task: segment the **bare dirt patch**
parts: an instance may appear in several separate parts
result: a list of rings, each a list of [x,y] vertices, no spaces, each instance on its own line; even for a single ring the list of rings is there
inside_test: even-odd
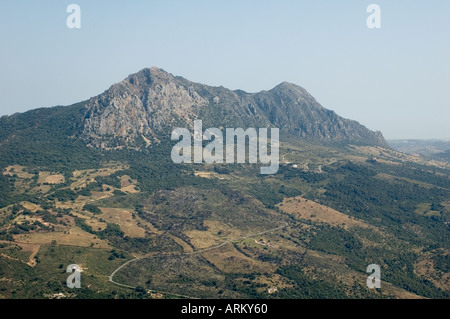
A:
[[[38,183],[44,184],[43,183],[53,184],[57,184],[64,183],[65,181],[65,179],[63,175],[61,174],[52,174],[51,172],[45,171],[40,171],[39,174]]]
[[[227,174],[220,174],[215,172],[201,171],[196,171],[195,170],[194,175],[199,177],[211,179],[212,178],[216,178],[220,180],[228,180],[232,178],[231,175]]]
[[[191,243],[196,247],[196,250],[202,249],[214,246],[219,244],[223,242],[223,240],[221,240],[216,236],[215,236],[209,232],[205,231],[193,230],[191,231],[187,231],[186,234],[190,239]]]
[[[103,214],[101,216],[106,222],[118,224],[123,232],[124,232],[125,236],[133,237],[137,238],[137,237],[141,238],[145,237],[145,229],[139,226],[138,225],[136,219],[133,218],[130,210],[118,208],[109,208],[99,207]]]
[[[230,244],[216,249],[202,253],[202,256],[222,271],[226,272],[235,273],[251,273],[258,272],[262,273],[267,272],[271,272],[275,271],[275,266],[269,263],[266,263],[252,259],[244,255],[238,251]]]
[[[356,226],[364,228],[368,228],[370,226],[361,221],[328,207],[307,199],[298,196],[293,198],[285,198],[282,203],[277,205],[280,209],[287,213],[303,219],[326,223],[335,226],[339,226],[347,229],[350,227]]]
[[[27,234],[14,235],[14,241],[22,243],[49,244],[54,240],[59,244],[72,246],[89,247],[93,243],[93,247],[98,248],[111,248],[106,241],[102,240],[98,238],[94,235],[86,232],[77,227],[71,227],[68,231],[60,232],[33,233]]]
[[[92,213],[84,211],[83,214],[76,212],[72,212],[72,214],[80,218],[84,219],[85,223],[89,226],[94,230],[96,231],[100,231],[104,230],[107,226],[106,222],[103,222],[96,218]]]
[[[196,176],[198,176],[204,178],[210,178],[212,177],[212,173],[210,172],[198,171],[193,174]]]

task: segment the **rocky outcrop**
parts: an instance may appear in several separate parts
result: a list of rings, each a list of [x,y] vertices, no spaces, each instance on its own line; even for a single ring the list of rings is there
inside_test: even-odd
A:
[[[239,90],[234,91],[221,87],[213,87],[192,82],[180,77],[173,76],[161,69],[153,67],[128,76],[125,80],[113,86],[99,96],[91,98],[85,105],[81,136],[89,145],[106,149],[126,147],[138,148],[148,146],[164,136],[169,136],[174,127],[191,127],[194,119],[202,119],[205,127],[278,127],[282,132],[300,137],[331,141],[339,141],[387,146],[380,132],[372,132],[357,122],[345,119],[333,112],[324,108],[304,89],[299,86],[284,82],[271,90],[252,94]]]

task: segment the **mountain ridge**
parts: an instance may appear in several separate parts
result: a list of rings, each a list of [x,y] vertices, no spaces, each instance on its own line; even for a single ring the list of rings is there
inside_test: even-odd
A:
[[[147,146],[158,140],[161,135],[167,136],[176,126],[190,127],[194,119],[202,119],[206,125],[217,127],[279,127],[282,132],[300,137],[320,140],[358,143],[388,146],[380,132],[372,132],[358,122],[342,118],[334,112],[323,107],[303,88],[292,83],[284,82],[267,91],[248,93],[242,90],[230,90],[221,86],[215,87],[190,81],[180,76],[175,76],[157,67],[150,67],[130,75],[121,82],[114,84],[100,95],[90,98],[85,105],[84,120],[81,136],[93,147],[108,148],[137,147],[144,140]]]

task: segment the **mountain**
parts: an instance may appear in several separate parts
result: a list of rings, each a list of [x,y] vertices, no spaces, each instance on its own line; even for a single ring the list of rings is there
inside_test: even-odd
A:
[[[80,137],[93,146],[103,148],[139,147],[144,141],[147,146],[163,135],[167,136],[177,126],[191,128],[194,119],[202,119],[206,127],[279,127],[282,132],[299,137],[325,141],[344,142],[373,145],[388,146],[380,132],[373,132],[356,122],[342,118],[332,111],[325,109],[304,89],[294,84],[284,82],[269,91],[254,93],[247,93],[241,90],[234,91],[221,87],[214,87],[196,83],[172,75],[159,68],[151,67],[131,75],[121,82],[114,85],[98,96],[92,98],[85,104]]]
[[[356,122],[342,118],[322,107],[304,88],[285,82],[268,91],[253,93],[194,83],[152,67],[129,76],[100,95],[73,105],[35,109],[24,113],[0,117],[0,298],[181,298],[377,298],[450,298],[449,258],[450,254],[450,163],[402,153],[388,147],[380,133],[371,132]],[[279,147],[279,170],[273,175],[262,175],[257,164],[206,164],[173,163],[170,150],[177,141],[168,140],[174,127],[192,128],[194,119],[202,119],[205,127],[278,127],[281,131]],[[368,265],[380,265],[382,289],[370,289],[367,285]],[[81,290],[67,287],[67,267],[74,264],[81,268]]]

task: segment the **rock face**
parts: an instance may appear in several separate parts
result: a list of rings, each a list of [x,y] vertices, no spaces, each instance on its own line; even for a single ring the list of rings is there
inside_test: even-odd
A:
[[[186,127],[191,129],[194,119],[202,119],[205,127],[278,127],[282,132],[296,136],[328,141],[336,141],[388,146],[380,132],[372,132],[357,122],[345,119],[333,112],[324,108],[305,90],[299,86],[284,82],[271,90],[252,94],[239,90],[234,91],[221,87],[213,87],[188,81],[181,77],[177,77],[153,66],[131,75],[121,82],[112,86],[108,90],[96,97],[91,98],[85,105],[81,137],[87,141],[89,145],[106,149],[128,147],[136,148],[148,146],[163,136],[169,136],[175,127]]]

